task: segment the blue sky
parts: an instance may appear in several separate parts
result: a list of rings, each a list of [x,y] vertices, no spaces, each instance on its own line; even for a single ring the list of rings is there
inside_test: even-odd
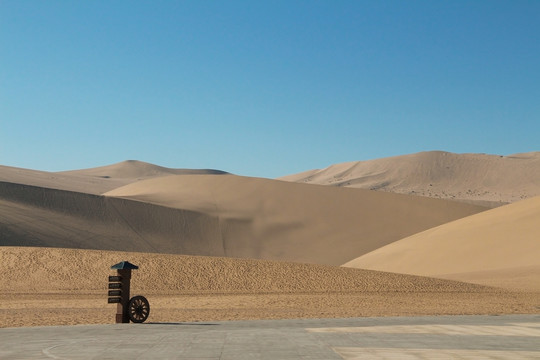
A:
[[[215,168],[246,176],[276,177],[341,162],[370,159],[430,150],[500,154],[540,151],[540,1],[357,1],[54,1],[0,0],[0,165],[55,171],[95,167],[135,159],[175,168]]]

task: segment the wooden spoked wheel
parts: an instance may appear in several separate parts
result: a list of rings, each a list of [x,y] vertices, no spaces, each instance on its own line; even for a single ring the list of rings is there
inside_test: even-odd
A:
[[[140,296],[135,296],[131,298],[128,304],[128,312],[130,320],[135,323],[142,323],[148,318],[150,311],[150,306],[148,301],[145,297],[138,295]]]

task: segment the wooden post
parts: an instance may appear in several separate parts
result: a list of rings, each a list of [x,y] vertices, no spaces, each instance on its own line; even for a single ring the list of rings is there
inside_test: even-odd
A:
[[[109,282],[108,303],[117,303],[116,323],[129,323],[130,321],[128,310],[128,305],[130,298],[130,289],[131,269],[138,269],[138,266],[132,264],[127,261],[123,261],[112,266],[111,269],[117,269],[117,276],[109,276]]]

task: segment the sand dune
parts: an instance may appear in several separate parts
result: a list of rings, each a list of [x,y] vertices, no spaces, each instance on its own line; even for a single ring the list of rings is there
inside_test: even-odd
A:
[[[113,323],[115,307],[106,303],[107,276],[115,273],[109,266],[125,259],[139,266],[132,274],[132,295],[141,294],[147,297],[151,305],[150,321],[176,322],[181,321],[203,321],[237,319],[405,315],[538,312],[538,297],[534,294],[517,294],[470,284],[429,278],[319,265],[240,259],[65,249],[6,247],[0,247],[0,272],[4,276],[0,286],[0,327],[17,326],[67,324]]]
[[[133,293],[145,294],[152,303],[152,321],[181,321],[274,318],[450,314],[537,313],[540,308],[537,294],[511,292],[459,282],[391,273],[335,267],[363,254],[376,254],[413,239],[431,236],[422,246],[430,275],[486,284],[538,291],[540,267],[534,256],[540,252],[532,234],[538,233],[539,197],[485,212],[486,208],[465,203],[418,196],[236,176],[213,170],[170,169],[133,160],[99,168],[53,173],[0,166],[0,327],[113,322],[114,310],[105,300],[106,276],[111,274],[110,265],[126,259],[140,266],[133,279]],[[473,183],[483,185],[507,199],[530,195],[536,188],[526,181],[537,175],[534,163],[537,153],[515,156],[530,165],[530,173],[522,172],[522,185],[511,194],[500,190],[512,186],[512,178],[506,183],[493,178],[491,157],[484,168],[485,176],[479,181],[477,172],[472,172]],[[411,255],[392,253],[394,264]],[[439,156],[452,158],[453,154],[428,154],[428,158]],[[451,185],[452,181],[441,179],[437,186]],[[386,190],[400,189],[396,182]],[[401,185],[412,180],[405,177]]]
[[[0,245],[59,247],[150,252],[195,255],[224,256],[295,261],[338,265],[393,241],[437,225],[484,210],[480,207],[446,201],[350,189],[343,189],[225,175],[180,175],[141,181],[118,189],[103,196],[10,183],[0,182]]]
[[[196,175],[162,177],[133,183],[106,193],[106,197],[117,197],[179,209],[194,211],[219,219],[219,240],[224,252],[220,254],[200,254],[263,259],[281,260],[339,265],[359,254],[363,254],[417,232],[484,210],[482,207],[448,201],[355,189],[339,188],[291,183],[273,180],[226,175],[218,176]]]
[[[503,287],[540,291],[540,241],[538,237],[540,233],[540,197],[535,197],[464,218],[414,235],[376,250],[345,264],[344,266],[455,279]]]
[[[432,151],[367,161],[350,162],[333,165],[321,170],[313,170],[280,178],[281,180],[306,183],[361,188],[463,201],[492,206],[497,206],[540,195],[540,152],[535,152],[505,156],[478,154],[459,154],[437,151]]]

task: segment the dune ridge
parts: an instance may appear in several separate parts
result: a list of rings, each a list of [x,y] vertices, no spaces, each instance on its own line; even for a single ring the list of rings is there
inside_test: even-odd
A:
[[[0,181],[10,183],[14,183],[39,187],[85,193],[98,195],[133,182],[154,177],[173,175],[192,174],[198,174],[215,175],[228,174],[224,171],[209,169],[178,169],[168,168],[136,160],[129,160],[114,164],[95,168],[57,172],[49,172],[5,166],[0,165]]]
[[[306,183],[359,188],[456,200],[494,207],[540,195],[540,151],[506,156],[479,154],[457,154],[440,151],[430,151],[365,161],[356,161],[332,165],[322,170],[312,170],[279,178],[280,180]]]
[[[10,183],[55,189],[93,194],[100,194],[122,186],[128,184],[132,180],[106,178],[83,175],[48,172],[4,166],[0,166],[0,181],[6,183]]]
[[[127,160],[115,164],[93,168],[60,172],[62,174],[97,177],[106,178],[137,180],[170,175],[191,175],[195,174],[216,175],[228,174],[224,171],[211,169],[177,169],[164,167],[142,161],[134,160]]]

